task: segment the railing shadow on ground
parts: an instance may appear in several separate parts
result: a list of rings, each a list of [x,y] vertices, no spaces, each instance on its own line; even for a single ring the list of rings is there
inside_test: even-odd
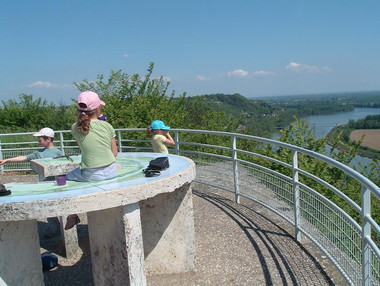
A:
[[[262,271],[265,279],[264,285],[276,285],[280,284],[301,285],[309,283],[315,285],[335,285],[316,258],[283,227],[283,222],[274,220],[268,216],[268,211],[260,210],[257,204],[247,201],[238,205],[224,196],[208,191],[193,191],[193,193],[213,205],[225,214],[227,222],[236,224],[243,234],[249,241],[248,249],[254,252],[254,256],[258,257],[259,263],[254,266]]]
[[[293,269],[289,262],[283,254],[283,251],[286,246],[280,248],[277,242],[273,241],[272,236],[279,238],[283,237],[288,239],[292,236],[270,219],[261,215],[250,208],[246,207],[247,210],[256,215],[261,217],[261,219],[266,220],[268,224],[274,225],[281,230],[280,232],[274,231],[269,231],[264,229],[252,219],[252,215],[250,216],[247,215],[235,208],[223,197],[203,193],[195,191],[194,194],[204,199],[218,208],[228,216],[230,220],[237,224],[241,229],[249,240],[261,264],[257,266],[263,270],[265,279],[265,285],[274,285],[274,281],[271,279],[273,274],[268,265],[266,256],[263,251],[264,248],[268,251],[271,260],[274,261],[275,267],[280,276],[280,280],[285,282],[289,276],[292,285],[299,285],[299,281],[297,279],[297,273],[300,269]],[[295,242],[314,264],[317,269],[319,269],[329,285],[334,285],[334,284],[313,256],[299,243]],[[259,243],[251,234],[252,230],[259,239]]]
[[[311,240],[333,263],[350,285],[380,285],[380,251],[376,240],[380,235],[380,227],[371,214],[371,200],[380,201],[380,188],[354,170],[324,155],[292,145],[264,138],[234,133],[198,130],[172,129],[176,144],[171,153],[188,157],[194,160],[197,166],[197,175],[196,182],[233,194],[238,204],[242,198],[256,202],[284,219],[294,227],[294,237],[300,243],[303,236]],[[325,181],[316,174],[310,173],[300,165],[305,160],[335,169],[342,173],[350,184],[357,186],[357,192],[361,194],[361,202],[355,202],[347,196],[341,187]],[[117,129],[117,139],[119,152],[135,152],[151,150],[149,142],[146,138],[145,129]],[[3,139],[9,136],[17,137],[17,134],[0,134],[0,157],[13,157],[18,152],[30,151],[32,142],[11,142]],[[60,138],[56,143],[67,155],[78,154],[79,150],[76,146],[68,131],[56,131]],[[343,207],[339,206],[317,191],[320,187],[339,197]],[[286,149],[287,160],[280,160],[267,151],[269,146],[274,150],[273,154]],[[356,216],[352,218],[344,209],[351,208]],[[15,170],[14,165],[9,168],[2,166],[1,172]],[[257,186],[254,190],[251,185]]]

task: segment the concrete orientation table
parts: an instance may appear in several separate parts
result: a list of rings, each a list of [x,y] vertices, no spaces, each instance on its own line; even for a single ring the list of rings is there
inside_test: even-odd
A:
[[[95,285],[146,285],[146,273],[173,273],[193,270],[195,265],[194,227],[192,199],[190,184],[195,177],[195,163],[187,158],[168,154],[170,166],[167,170],[162,171],[160,176],[146,178],[142,172],[150,160],[163,155],[154,153],[120,153],[117,158],[117,175],[114,179],[98,182],[81,182],[67,181],[66,185],[60,187],[54,182],[44,182],[33,184],[10,183],[5,186],[12,191],[12,195],[0,197],[0,278],[9,285],[43,285],[43,277],[37,225],[37,219],[79,213],[87,213],[92,264]],[[54,159],[40,159],[44,165],[56,164]]]

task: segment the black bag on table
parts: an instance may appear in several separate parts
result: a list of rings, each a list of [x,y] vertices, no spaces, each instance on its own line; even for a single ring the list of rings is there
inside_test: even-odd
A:
[[[169,161],[168,157],[159,157],[150,161],[149,164],[148,168],[154,170],[160,170],[158,171],[164,170],[168,168],[169,168]]]
[[[169,168],[169,161],[168,157],[159,157],[150,161],[148,166],[147,168],[142,170],[145,174],[146,177],[152,177],[159,176],[161,171],[166,169]]]
[[[0,196],[4,196],[9,195],[11,194],[11,190],[7,190],[4,184],[0,183]]]

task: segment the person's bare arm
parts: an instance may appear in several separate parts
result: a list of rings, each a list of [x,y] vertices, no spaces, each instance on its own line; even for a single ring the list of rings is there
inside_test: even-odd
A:
[[[118,155],[118,151],[115,138],[112,138],[111,141],[111,150],[115,157]]]
[[[167,132],[166,137],[167,138],[164,142],[165,144],[174,146],[175,144],[175,142],[171,136],[169,132]]]
[[[0,165],[2,165],[9,162],[22,162],[27,161],[27,157],[25,156],[19,156],[15,157],[6,159],[0,160]]]

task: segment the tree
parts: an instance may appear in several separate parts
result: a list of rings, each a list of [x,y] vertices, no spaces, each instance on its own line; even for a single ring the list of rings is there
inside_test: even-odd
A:
[[[175,96],[175,91],[168,92],[170,82],[165,80],[163,76],[156,78],[152,78],[154,64],[150,63],[149,67],[145,76],[141,77],[137,74],[129,75],[121,71],[111,71],[109,78],[106,81],[103,75],[98,75],[95,82],[84,80],[83,83],[73,83],[80,91],[89,90],[96,92],[106,104],[103,109],[110,123],[116,128],[145,128],[153,121],[158,119],[163,121],[169,126],[176,128],[186,128],[201,129],[212,128],[209,130],[225,130],[236,123],[228,120],[224,112],[219,112],[206,107],[199,103],[199,101],[189,101],[186,97],[186,92],[176,97]]]
[[[90,90],[95,92],[107,103],[103,109],[110,123],[116,128],[146,128],[153,120],[158,119],[163,120],[166,124],[174,126],[181,126],[183,119],[180,115],[183,110],[183,106],[182,102],[186,94],[179,95],[178,99],[174,99],[174,90],[167,96],[167,92],[170,82],[166,81],[163,76],[156,78],[152,78],[154,64],[150,63],[147,73],[143,78],[137,74],[129,75],[120,70],[118,71],[111,70],[108,80],[105,80],[103,75],[98,75],[96,82],[85,80],[81,83],[74,83],[77,88],[81,91]]]
[[[75,121],[74,108],[62,105],[56,107],[53,103],[49,103],[45,100],[38,98],[35,101],[32,95],[23,94],[19,96],[19,101],[14,100],[2,101],[3,108],[1,109],[0,116],[0,129],[4,132],[10,131],[15,133],[18,129],[21,132],[30,131],[35,131],[47,126],[57,130],[70,128],[71,124]]]
[[[360,205],[361,199],[361,187],[360,183],[351,177],[346,176],[342,171],[319,160],[305,155],[299,155],[298,162],[300,168],[320,178],[340,190],[358,204]],[[287,143],[320,153],[325,154],[326,152],[327,138],[316,139],[313,134],[306,121],[295,118],[296,122],[292,124],[286,129],[281,131],[282,135],[279,140]],[[335,203],[343,209],[360,223],[361,221],[360,214],[350,206],[339,196],[324,186],[314,180],[304,176],[300,176],[300,181],[311,187],[318,192]],[[342,151],[338,148],[341,135],[334,138],[328,156],[344,164],[348,165],[356,155],[361,142],[351,142],[346,146],[346,150]],[[376,159],[370,165],[360,172],[366,173],[368,178],[376,184],[379,184],[379,165]],[[291,164],[291,153],[288,149],[279,148],[276,153],[275,158]],[[372,216],[378,223],[380,218],[380,205],[378,200],[373,196],[371,202],[371,210]],[[271,164],[270,168],[282,171],[285,175],[290,175],[289,170],[282,167],[277,164]]]

